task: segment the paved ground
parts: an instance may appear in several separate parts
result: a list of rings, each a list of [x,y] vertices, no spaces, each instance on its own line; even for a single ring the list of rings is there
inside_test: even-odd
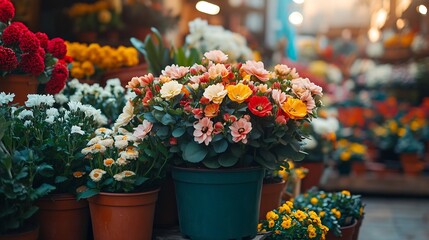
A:
[[[402,198],[390,198],[364,198],[366,205],[366,214],[360,232],[359,240],[429,240],[429,198],[410,199]]]

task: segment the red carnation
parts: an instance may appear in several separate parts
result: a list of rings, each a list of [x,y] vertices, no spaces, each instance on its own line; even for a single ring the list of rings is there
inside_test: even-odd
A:
[[[40,43],[38,39],[34,33],[30,31],[26,31],[22,33],[19,42],[19,46],[23,52],[29,52],[33,53],[39,50],[40,47]]]
[[[40,46],[45,49],[47,49],[49,39],[48,38],[47,34],[40,32],[39,32],[35,33],[35,34],[39,41],[40,42]]]
[[[14,22],[4,29],[2,36],[2,39],[5,45],[11,45],[15,43],[18,43],[22,34],[24,30],[28,30],[22,23],[18,22]],[[22,27],[24,26],[25,28]]]
[[[44,49],[41,47],[39,47],[36,53],[41,56],[45,56],[45,52],[46,53]]]
[[[44,63],[44,59],[39,54],[31,53],[21,54],[21,61],[19,65],[19,66],[25,73],[29,73],[35,76],[39,75],[43,72],[45,67]]]
[[[48,45],[47,49],[49,53],[50,53],[55,57],[59,59],[63,59],[67,52],[67,48],[63,39],[61,38],[54,38],[49,41],[48,40]]]
[[[68,69],[62,64],[56,64],[52,72],[51,80],[46,83],[45,91],[50,94],[56,94],[60,92],[65,86],[67,78],[68,78]]]
[[[14,17],[15,13],[15,9],[13,5],[10,1],[1,1],[0,4],[0,21],[4,23],[7,23]]]
[[[271,114],[272,106],[271,102],[269,100],[266,96],[253,96],[249,99],[248,106],[249,110],[255,115],[260,117],[264,117]]]
[[[10,71],[14,70],[17,66],[18,65],[18,61],[14,52],[12,49],[6,47],[0,46],[0,70],[3,71]]]

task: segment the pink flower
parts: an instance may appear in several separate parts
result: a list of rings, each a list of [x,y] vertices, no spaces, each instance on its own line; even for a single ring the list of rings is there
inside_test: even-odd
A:
[[[277,104],[281,105],[286,99],[287,98],[286,93],[285,93],[278,89],[273,89],[271,94],[273,99]]]
[[[251,60],[247,61],[246,62],[246,63],[242,65],[242,69],[248,74],[253,75],[263,82],[265,82],[269,80],[269,72],[266,70],[265,70],[263,62],[249,61]]]
[[[201,74],[202,73],[207,71],[207,69],[202,65],[197,64],[195,63],[190,69],[190,73],[193,75]]]
[[[194,124],[194,129],[195,127],[194,133],[193,131],[194,141],[195,141],[201,144],[202,143],[204,142],[206,146],[211,142],[212,138],[211,133],[212,135],[213,129],[213,122],[208,117],[204,117]]]
[[[229,113],[225,113],[223,117],[224,121],[226,121],[232,123],[238,120],[236,116],[228,114]]]
[[[202,109],[200,108],[196,108],[192,110],[192,114],[193,113],[195,118],[197,119],[201,119],[203,117],[203,113],[204,113]]]
[[[139,139],[144,139],[144,138],[151,130],[154,124],[146,120],[143,120],[143,123],[137,126],[137,128],[134,128],[135,132],[134,130],[133,136]]]
[[[280,125],[285,125],[287,122],[287,120],[285,116],[283,115],[278,115],[275,120],[276,123]]]
[[[247,135],[252,129],[252,127],[251,122],[250,122],[244,118],[242,118],[235,122],[229,127],[231,131],[231,134],[233,138],[232,140],[235,142],[237,142],[242,141],[245,145],[247,142]]]
[[[211,50],[213,51],[206,52],[204,55],[207,59],[216,63],[223,63],[227,61],[228,59],[228,55],[224,54],[222,51],[218,50]]]
[[[215,134],[219,134],[223,132],[224,128],[223,124],[220,122],[216,122],[214,126],[214,130],[213,133]]]
[[[200,78],[204,75],[196,75],[189,78],[190,82],[198,84],[200,83]]]
[[[173,79],[179,79],[185,76],[189,71],[189,67],[187,67],[179,66],[174,64],[170,66],[168,66],[164,69],[166,70],[162,70],[162,75],[169,77]]]
[[[301,96],[306,89],[310,90],[313,95],[317,95],[321,96],[323,95],[321,87],[311,82],[310,81],[308,78],[296,78],[298,79],[294,79],[291,81],[292,85],[292,89],[294,93],[298,96]]]
[[[140,86],[140,82],[138,77],[133,77],[128,83],[126,86],[126,88],[132,89],[137,88]]]
[[[221,64],[218,64],[211,66],[208,71],[209,77],[210,79],[214,79],[220,76],[222,78],[226,78],[229,74],[229,72],[225,66],[226,65]]]
[[[145,87],[149,85],[153,82],[154,78],[155,77],[151,74],[153,73],[149,73],[149,74],[139,77],[140,85],[143,87]]]
[[[300,100],[302,100],[307,106],[307,113],[312,113],[313,110],[316,106],[314,99],[312,96],[310,91],[308,90],[301,94]]]

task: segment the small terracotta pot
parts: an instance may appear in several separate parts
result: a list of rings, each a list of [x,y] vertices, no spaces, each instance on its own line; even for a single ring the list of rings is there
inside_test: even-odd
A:
[[[301,192],[304,193],[314,186],[318,186],[325,167],[323,161],[319,161],[321,162],[305,162],[300,164],[300,166],[308,169],[309,171],[305,178],[301,180]]]
[[[400,155],[400,159],[403,170],[406,175],[415,176],[420,175],[424,168],[424,162],[420,160],[418,155],[415,153],[403,153]]]
[[[88,202],[84,200],[77,201],[75,196],[71,194],[52,194],[38,200],[37,205],[39,207],[38,216],[40,227],[40,238],[44,240],[49,240],[64,239],[62,240],[86,239],[89,225],[89,213]]]
[[[274,209],[278,208],[281,204],[282,194],[285,189],[286,185],[286,181],[281,181],[283,182],[275,183],[264,183],[262,186],[261,196],[260,209],[259,216],[259,220],[262,220],[266,218],[266,213]]]
[[[39,235],[39,226],[35,226],[23,232],[7,234],[5,235],[0,235],[0,240],[37,240]]]
[[[328,240],[353,240],[355,228],[357,224],[357,222],[355,219],[354,223],[348,226],[343,227],[339,228],[341,229],[341,236],[335,236],[333,233],[333,231],[328,231],[326,238]]]
[[[152,231],[155,206],[157,200],[159,189],[153,191],[137,193],[100,193],[97,195],[88,199],[89,203],[93,230],[94,240],[103,240],[107,239],[112,240],[120,240],[124,239],[131,240],[152,240]]]
[[[364,217],[363,216],[357,220],[357,223],[353,234],[353,238],[351,239],[355,240],[358,240],[359,238],[360,227],[361,227]]]
[[[13,103],[17,103],[23,105],[27,99],[28,94],[37,94],[38,82],[35,76],[28,75],[10,74],[12,75],[7,75],[3,77],[0,77],[0,92],[10,93],[14,93],[15,95]]]

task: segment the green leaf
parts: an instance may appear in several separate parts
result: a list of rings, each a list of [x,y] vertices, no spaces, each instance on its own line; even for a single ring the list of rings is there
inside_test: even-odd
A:
[[[42,185],[35,189],[36,198],[32,200],[36,200],[38,198],[42,197],[46,195],[51,191],[55,190],[55,187],[49,184],[43,183]]]
[[[149,179],[149,178],[144,177],[142,176],[138,176],[135,180],[134,185],[139,186],[141,185]]]
[[[277,167],[278,166],[274,163],[265,161],[264,159],[258,156],[257,155],[254,159],[255,161],[264,167],[268,169],[275,170]]]
[[[23,213],[22,217],[23,219],[27,219],[31,217],[37,212],[39,208],[36,206],[31,206],[28,210]]]
[[[64,176],[56,176],[55,178],[55,182],[56,184],[60,183],[65,182],[68,178]]]
[[[222,167],[221,166],[217,160],[216,158],[211,158],[209,159],[205,159],[201,162],[208,168],[215,169]]]
[[[184,128],[177,128],[172,132],[172,136],[176,138],[178,138],[182,136],[186,131],[186,129]]]
[[[156,121],[156,120],[152,114],[151,112],[148,112],[144,114],[143,117],[143,118],[152,123],[155,123]]]
[[[176,120],[169,114],[167,113],[162,117],[161,122],[162,124],[167,125],[175,124],[176,122]]]
[[[149,157],[153,157],[154,156],[154,152],[150,149],[149,148],[145,148],[144,151],[144,153],[148,155]]]
[[[98,194],[99,194],[99,190],[98,189],[88,188],[86,191],[78,193],[77,196],[77,198],[78,200],[83,199],[89,198],[94,196]]]
[[[270,162],[276,162],[277,159],[275,155],[269,151],[268,151],[264,149],[260,149],[259,152],[259,154],[265,161]]]
[[[216,142],[214,142],[212,143],[214,151],[217,153],[222,153],[226,151],[228,147],[228,142],[224,139],[221,140]]]
[[[231,154],[221,154],[218,159],[219,164],[224,167],[231,167],[235,165],[238,161],[239,159]]]
[[[183,153],[182,156],[184,159],[185,160],[193,163],[197,163],[202,161],[206,156],[208,152],[207,148],[201,144],[199,144],[195,142],[191,142],[187,144]]]
[[[169,128],[166,126],[162,126],[164,127],[160,127],[156,133],[156,135],[162,138],[163,138],[167,137],[169,132]]]
[[[215,135],[212,139],[212,142],[216,142],[224,138],[221,134],[219,134]]]
[[[165,109],[159,106],[155,106],[157,105],[153,106],[153,108],[159,111],[163,112],[164,110]]]
[[[52,166],[45,163],[41,163],[36,169],[36,173],[42,175],[40,176],[49,177],[53,176],[54,172],[54,170]]]

